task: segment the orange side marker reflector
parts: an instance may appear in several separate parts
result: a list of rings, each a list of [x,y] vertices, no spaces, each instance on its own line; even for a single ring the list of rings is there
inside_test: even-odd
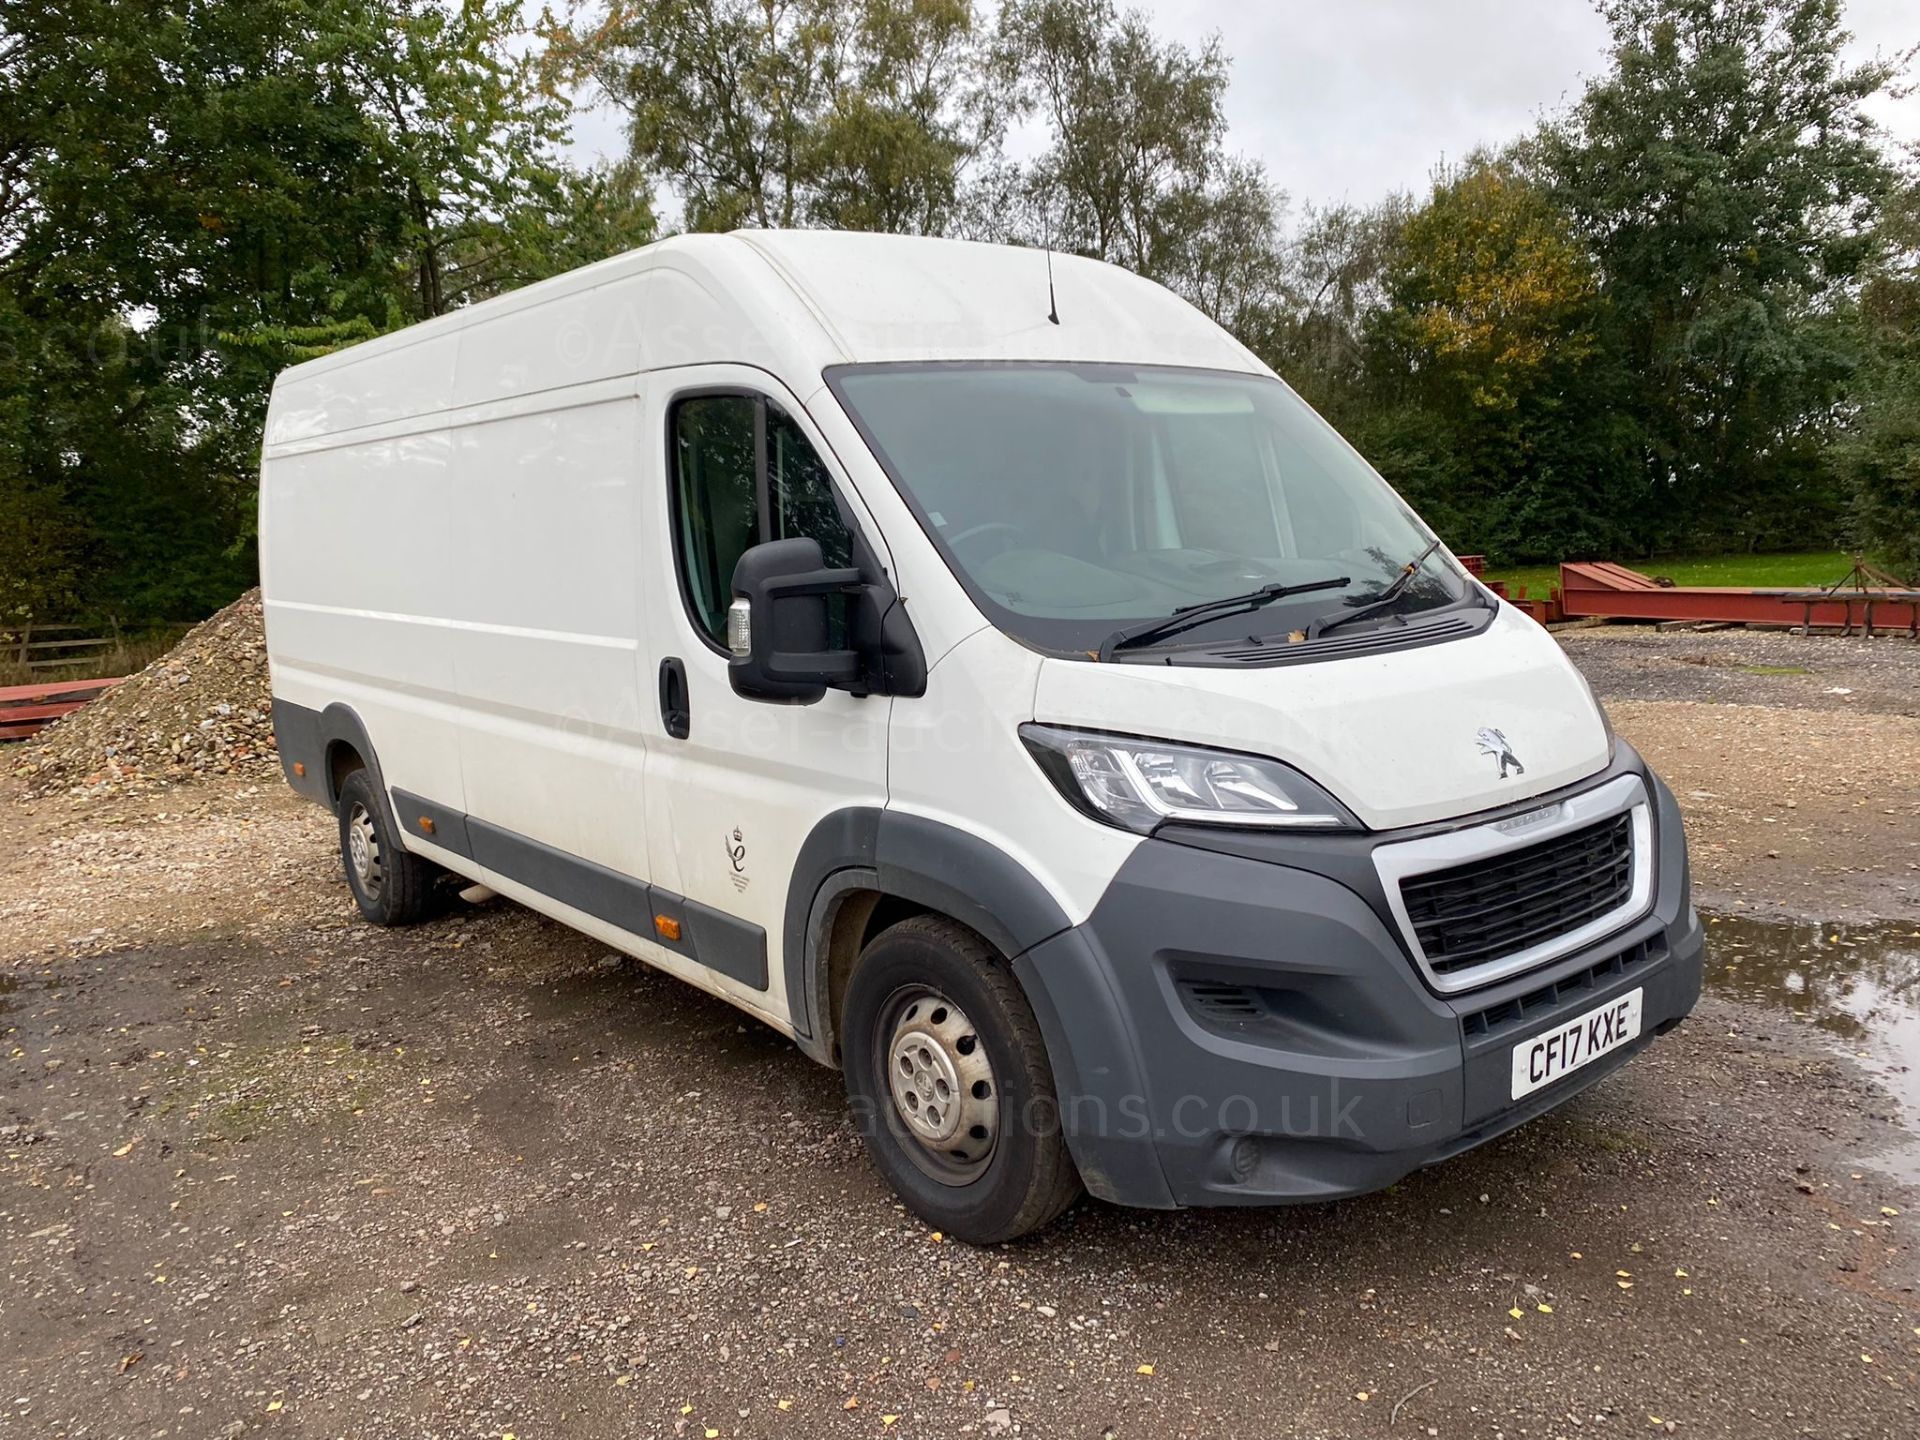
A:
[[[425,816],[421,816],[418,823],[421,830],[427,834],[433,834],[435,830],[435,825],[433,820],[429,817]]]
[[[681,939],[681,924],[679,920],[663,914],[657,914],[654,918],[655,931],[664,939],[677,942]]]
[[[306,773],[306,767],[304,762],[295,762],[293,768],[295,775],[302,778]]]

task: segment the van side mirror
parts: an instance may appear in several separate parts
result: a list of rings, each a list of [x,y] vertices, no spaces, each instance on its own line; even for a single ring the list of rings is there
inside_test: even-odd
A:
[[[853,688],[861,678],[862,662],[856,650],[831,650],[830,608],[834,595],[859,596],[864,578],[858,569],[827,569],[818,540],[800,537],[765,542],[748,548],[738,559],[732,579],[733,600],[728,615],[729,679],[736,694],[753,699],[811,702],[820,698],[828,687]]]

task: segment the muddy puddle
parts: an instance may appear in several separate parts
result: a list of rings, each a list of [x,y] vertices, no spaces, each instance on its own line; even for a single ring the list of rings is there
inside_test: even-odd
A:
[[[1895,922],[1866,925],[1817,924],[1728,915],[1703,916],[1707,934],[1705,985],[1710,992],[1783,1015],[1817,1033],[1826,1043],[1857,1062],[1898,1100],[1904,1127],[1920,1137],[1920,923]],[[1902,1172],[1920,1172],[1920,1143],[1893,1163]]]

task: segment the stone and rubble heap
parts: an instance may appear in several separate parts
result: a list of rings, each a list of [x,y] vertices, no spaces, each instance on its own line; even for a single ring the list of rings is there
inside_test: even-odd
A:
[[[256,588],[193,629],[172,650],[103,695],[63,718],[6,757],[30,796],[109,789],[145,788],[197,776],[229,776],[266,779],[278,774],[260,596]]]

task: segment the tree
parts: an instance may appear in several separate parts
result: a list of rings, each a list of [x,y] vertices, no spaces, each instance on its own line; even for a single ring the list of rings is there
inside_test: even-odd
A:
[[[806,209],[808,222],[830,228],[941,235],[955,223],[964,174],[999,141],[1000,110],[979,82],[980,50],[970,0],[864,0],[839,29],[846,41],[826,73],[828,104],[803,159],[814,189]]]
[[[1557,364],[1576,364],[1593,353],[1597,279],[1589,260],[1551,201],[1504,162],[1478,155],[1459,168],[1439,174],[1430,201],[1403,225],[1387,284],[1393,307],[1405,318],[1406,340],[1426,358],[1429,382],[1479,411],[1512,412],[1541,387],[1542,376]]]
[[[416,293],[413,308],[419,319],[441,314],[465,300],[511,287],[525,278],[504,262],[517,252],[501,242],[504,219],[547,200],[561,185],[550,156],[565,135],[570,107],[542,85],[532,61],[514,50],[525,31],[517,0],[462,0],[454,7],[423,0],[344,0],[338,11],[338,27],[316,36],[318,55],[360,105],[364,130],[389,198],[400,200],[399,244]]]
[[[583,169],[556,169],[540,172],[532,198],[506,215],[499,236],[511,249],[499,259],[499,289],[548,277],[651,243],[659,234],[652,184],[643,170],[630,159]]]
[[[43,382],[37,366],[39,335],[6,291],[0,289],[0,628],[52,613],[64,613],[75,606],[83,541],[66,506],[60,476],[37,474],[23,461],[41,417],[33,396]]]
[[[815,225],[938,234],[950,227],[964,170],[995,136],[993,110],[977,83],[977,38],[968,0],[610,0],[602,10],[576,4],[563,20],[548,20],[549,72],[571,82],[589,82],[628,114],[630,152],[635,161],[678,191],[689,230]]]
[[[1262,165],[1237,157],[1222,159],[1197,199],[1196,211],[1184,226],[1176,226],[1158,277],[1255,351],[1271,349],[1285,321],[1290,295],[1280,236],[1285,197],[1269,182]]]
[[[1609,378],[1597,352],[1596,331],[1604,316],[1593,262],[1548,194],[1506,160],[1479,154],[1459,168],[1438,174],[1431,197],[1400,226],[1386,275],[1387,304],[1373,322],[1376,374],[1400,400],[1428,411],[1427,433],[1447,451],[1446,487],[1434,487],[1422,473],[1407,477],[1411,492],[1432,492],[1474,547],[1504,560],[1607,552],[1628,538],[1622,436],[1609,402]]]
[[[1009,0],[1001,12],[992,65],[997,85],[1021,114],[1038,114],[1052,139],[1048,149],[1023,172],[1003,171],[995,178],[996,238],[1044,243],[1103,259],[1170,286],[1213,317],[1255,343],[1281,323],[1283,272],[1277,237],[1283,200],[1258,164],[1226,153],[1223,103],[1231,68],[1216,36],[1196,51],[1155,37],[1144,13],[1118,10],[1112,0]]]
[[[1347,205],[1307,209],[1282,249],[1284,312],[1280,325],[1259,353],[1329,419],[1357,421],[1365,414],[1372,353],[1370,331],[1373,316],[1387,304],[1386,273],[1411,207],[1410,198],[1396,194],[1370,208]]]
[[[1910,158],[1905,184],[1890,204],[1880,232],[1881,251],[1863,289],[1860,310],[1867,355],[1858,392],[1860,405],[1841,457],[1852,487],[1856,538],[1913,582],[1920,583],[1920,148]]]
[[[1053,142],[1028,173],[1028,191],[1055,243],[1154,277],[1169,268],[1172,250],[1188,237],[1219,158],[1226,129],[1222,105],[1230,68],[1216,36],[1196,54],[1176,43],[1160,43],[1141,12],[1118,13],[1111,0],[1011,0],[1001,11],[995,71],[1025,111],[1039,110]]]
[[[1837,317],[1869,254],[1869,231],[1890,176],[1862,102],[1888,82],[1888,64],[1849,65],[1843,58],[1839,0],[1601,0],[1612,35],[1612,64],[1566,115],[1542,127],[1529,154],[1597,261],[1621,373],[1665,541],[1736,538],[1751,544],[1805,534],[1833,512],[1836,494],[1817,461],[1832,432],[1854,360]]]
[[[593,241],[623,244],[652,230],[632,177],[571,177],[553,159],[566,114],[523,57],[519,7],[501,0],[115,0],[15,0],[0,19],[0,310],[9,347],[0,366],[0,515],[31,515],[42,552],[8,560],[31,574],[0,573],[0,593],[44,616],[53,608],[183,620],[222,604],[247,583],[259,431],[273,374],[281,365],[423,318],[582,259]],[[551,227],[599,211],[618,222],[556,238]]]

